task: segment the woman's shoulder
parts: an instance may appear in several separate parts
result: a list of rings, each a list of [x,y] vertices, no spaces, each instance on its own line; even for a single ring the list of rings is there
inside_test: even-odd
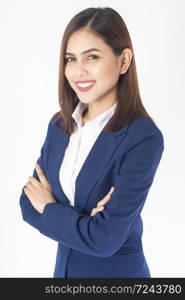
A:
[[[53,114],[52,115],[52,116],[49,121],[49,126],[60,127],[61,127],[61,125],[63,121],[63,117],[61,111],[59,111]]]
[[[159,127],[159,126],[155,120],[151,118],[143,116],[138,116],[129,126],[132,130],[141,131],[158,131],[162,133],[160,128]]]
[[[133,139],[140,140],[148,138],[152,136],[161,142],[164,143],[164,137],[161,129],[155,120],[151,118],[143,116],[138,116],[133,122],[129,124],[129,128],[130,133],[133,137]]]

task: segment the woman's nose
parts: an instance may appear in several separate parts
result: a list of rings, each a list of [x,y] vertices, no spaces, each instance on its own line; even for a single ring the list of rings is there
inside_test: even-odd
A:
[[[81,75],[85,75],[88,74],[88,71],[86,66],[85,63],[78,63],[77,62],[75,71],[77,76]]]

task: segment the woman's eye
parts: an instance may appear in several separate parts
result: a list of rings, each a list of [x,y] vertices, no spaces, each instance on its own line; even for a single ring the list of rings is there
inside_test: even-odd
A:
[[[74,60],[74,58],[72,57],[67,57],[66,59],[65,57],[65,62],[70,62]],[[91,55],[89,56],[88,55],[88,59],[90,57],[94,57],[92,58],[95,59],[99,57],[96,55]],[[90,60],[92,60],[91,58]]]
[[[92,57],[97,58],[99,56],[95,55],[91,55],[88,57]]]
[[[65,62],[70,62],[69,58],[70,59],[73,59],[73,57],[67,57],[66,59],[65,57]]]

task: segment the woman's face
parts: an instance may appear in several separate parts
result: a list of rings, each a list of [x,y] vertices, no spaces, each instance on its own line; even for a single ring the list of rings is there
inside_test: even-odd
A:
[[[100,38],[89,32],[87,30],[81,29],[71,35],[68,41],[65,57],[65,75],[67,79],[69,84],[76,94],[81,102],[87,103],[105,101],[116,102],[114,101],[116,94],[116,87],[121,71],[121,58],[113,53],[111,48]],[[97,50],[88,50],[96,47]],[[76,83],[80,81],[80,86]],[[86,86],[90,84],[90,87]]]

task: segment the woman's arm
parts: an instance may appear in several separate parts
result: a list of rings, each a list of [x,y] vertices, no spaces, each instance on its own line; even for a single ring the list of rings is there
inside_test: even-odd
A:
[[[136,219],[141,212],[148,193],[161,158],[164,147],[163,137],[159,130],[154,130],[142,139],[127,152],[121,166],[119,174],[114,184],[115,190],[106,206],[105,210],[97,214],[93,217],[81,212],[74,207],[56,203],[51,203],[46,205],[37,225],[38,230],[43,234],[67,246],[90,255],[105,257],[113,255],[127,239],[130,231]]]
[[[23,220],[30,224],[32,226],[38,229],[41,217],[42,214],[37,211],[33,206],[24,191],[25,185],[22,189],[20,198],[19,202],[21,209]],[[47,133],[42,147],[41,146],[41,151],[40,156],[37,161],[37,162],[40,166],[45,174],[46,174],[43,161],[44,159],[44,154],[47,143],[48,137],[49,139],[50,129],[50,124],[52,119],[51,119],[48,125],[47,129]],[[35,168],[32,176],[39,180],[38,174],[37,173]]]

